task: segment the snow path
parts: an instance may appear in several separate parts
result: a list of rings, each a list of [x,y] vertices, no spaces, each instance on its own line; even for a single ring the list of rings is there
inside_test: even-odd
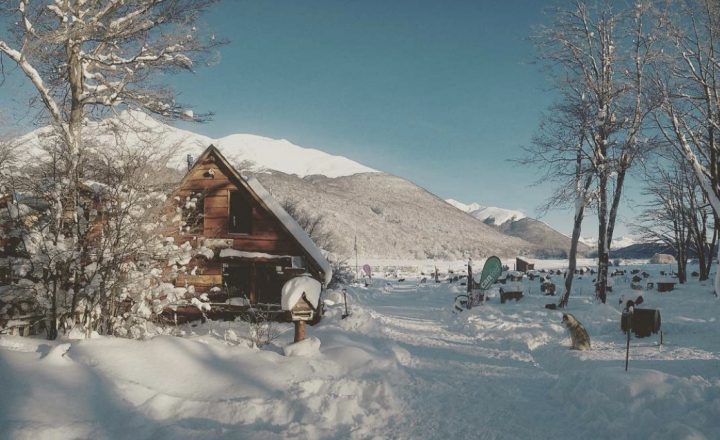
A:
[[[380,289],[348,289],[364,319],[368,313],[376,325],[360,330],[376,338],[375,346],[385,345],[394,353],[405,375],[401,382],[394,384],[403,405],[401,426],[402,438],[425,439],[480,439],[635,438],[720,438],[720,389],[720,343],[718,321],[713,315],[696,321],[684,316],[697,313],[709,299],[706,295],[690,298],[680,303],[671,296],[657,297],[652,293],[646,294],[648,303],[670,301],[663,316],[666,344],[658,347],[656,336],[632,342],[630,372],[623,371],[625,351],[624,337],[619,331],[619,306],[594,304],[591,297],[582,293],[584,283],[580,280],[578,294],[573,296],[570,311],[578,316],[593,336],[593,352],[579,352],[568,349],[571,341],[561,322],[561,312],[548,310],[543,307],[551,298],[541,296],[537,289],[518,303],[499,304],[496,298],[477,308],[454,316],[449,305],[454,294],[463,293],[461,286],[375,280]],[[697,420],[684,418],[682,408],[697,416]],[[709,302],[710,309],[718,311],[717,303]],[[638,295],[627,288],[628,298]],[[670,310],[682,308],[676,316]]]
[[[407,405],[405,425],[401,430],[409,438],[538,438],[533,426],[535,420],[553,416],[551,409],[538,404],[544,395],[543,388],[549,387],[555,377],[540,369],[530,351],[503,350],[498,344],[479,345],[475,337],[459,332],[448,319],[451,313],[448,307],[448,296],[438,292],[432,292],[436,286],[427,286],[428,294],[420,293],[409,284],[396,284],[382,296],[375,295],[366,300],[371,303],[382,337],[390,339],[392,348],[409,379],[409,383],[400,388],[399,396]],[[515,419],[511,424],[502,423],[502,419]]]

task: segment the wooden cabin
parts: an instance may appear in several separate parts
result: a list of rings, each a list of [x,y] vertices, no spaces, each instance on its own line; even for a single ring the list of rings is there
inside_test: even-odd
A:
[[[516,270],[519,272],[526,272],[530,270],[534,270],[534,264],[529,262],[522,258],[518,257],[516,259]]]
[[[320,250],[298,224],[255,178],[245,179],[227,160],[216,147],[211,145],[197,159],[168,201],[173,209],[179,208],[182,218],[182,226],[172,234],[178,244],[188,242],[199,252],[187,266],[189,274],[178,276],[174,281],[177,287],[194,286],[195,296],[207,294],[213,310],[221,312],[257,304],[280,305],[282,285],[291,278],[305,274],[317,279],[325,288],[330,281],[332,273],[330,266]],[[185,307],[182,311],[200,313],[192,307]]]

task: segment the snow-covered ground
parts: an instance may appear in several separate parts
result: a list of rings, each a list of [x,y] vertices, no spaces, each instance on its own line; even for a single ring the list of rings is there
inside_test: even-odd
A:
[[[281,326],[283,333],[273,344],[260,349],[249,347],[247,323],[214,323],[178,328],[184,336],[139,341],[111,338],[59,342],[0,336],[0,438],[22,439],[107,438],[159,439],[388,438],[417,439],[715,439],[720,438],[720,301],[711,294],[711,283],[694,280],[670,293],[644,292],[644,307],[661,309],[665,345],[659,346],[657,336],[632,340],[629,372],[624,372],[625,338],[619,328],[620,312],[619,297],[635,298],[627,275],[614,279],[614,290],[605,306],[593,301],[590,275],[578,280],[568,309],[585,325],[592,339],[592,351],[570,351],[570,337],[561,324],[561,312],[542,307],[558,299],[540,295],[539,282],[525,280],[526,295],[521,301],[502,304],[494,293],[486,304],[453,314],[453,299],[465,286],[449,283],[420,283],[418,277],[374,280],[372,287],[348,286],[350,317],[343,319],[342,295],[337,291],[327,293],[328,314],[319,325],[308,329],[309,343],[283,354],[293,337],[290,325]],[[669,266],[643,266],[656,279]]]

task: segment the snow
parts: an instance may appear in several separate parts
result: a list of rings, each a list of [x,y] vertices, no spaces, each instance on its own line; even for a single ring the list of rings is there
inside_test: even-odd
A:
[[[314,337],[310,337],[302,341],[285,346],[283,349],[285,356],[292,357],[306,357],[318,355],[320,354],[320,348],[321,342],[318,338]]]
[[[292,258],[288,255],[277,255],[259,252],[252,252],[242,251],[234,249],[228,248],[221,249],[219,254],[220,258],[233,258],[231,257],[242,258],[255,259],[260,258],[269,259],[273,259]]]
[[[611,249],[618,250],[632,245],[638,243],[638,241],[636,238],[629,236],[621,236],[613,239]],[[596,237],[581,237],[579,241],[591,247],[596,247],[598,241]]]
[[[334,156],[316,149],[299,147],[284,139],[274,139],[248,134],[234,134],[217,140],[216,146],[231,160],[236,158],[253,162],[259,166],[291,174],[295,174],[301,177],[318,174],[333,178],[360,173],[377,172],[377,171],[341,156]]]
[[[314,309],[318,307],[322,287],[318,281],[308,276],[300,276],[288,280],[283,286],[281,292],[281,308],[288,311],[293,309],[297,303],[303,296],[308,300]]]
[[[446,202],[459,209],[488,224],[499,226],[509,221],[516,221],[527,217],[524,213],[520,211],[494,207],[486,207],[477,203],[465,204],[452,199],[447,199]]]
[[[345,320],[341,291],[328,291],[327,314],[318,325],[307,327],[307,340],[293,345],[291,324],[280,324],[281,336],[263,349],[252,348],[249,323],[217,322],[178,327],[176,336],[161,336],[142,341],[105,337],[68,342],[0,336],[0,438],[37,439],[95,438],[172,439],[226,438],[269,439],[299,438],[506,439],[641,439],[720,438],[720,303],[712,294],[713,282],[692,280],[669,293],[631,291],[629,282],[618,276],[607,305],[594,302],[591,276],[576,279],[568,310],[587,328],[594,349],[581,352],[570,350],[570,337],[561,322],[562,311],[544,309],[544,304],[558,299],[541,295],[538,281],[524,280],[525,298],[501,304],[496,290],[491,290],[487,302],[466,312],[452,313],[453,298],[466,287],[450,283],[420,283],[418,274],[407,274],[407,280],[376,280],[375,287],[346,286],[350,315]],[[658,345],[658,336],[631,340],[629,372],[624,372],[625,336],[619,329],[621,295],[632,299],[641,293],[645,300],[643,307],[661,310],[664,345]],[[655,277],[668,266],[627,265],[645,270]]]

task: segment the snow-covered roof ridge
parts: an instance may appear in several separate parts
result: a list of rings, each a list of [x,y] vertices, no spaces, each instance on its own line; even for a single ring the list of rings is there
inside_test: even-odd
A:
[[[315,261],[323,272],[324,280],[326,287],[330,282],[332,278],[332,268],[320,249],[296,221],[282,207],[262,185],[256,178],[252,177],[246,181],[248,185],[257,196],[265,205],[285,227],[290,234],[294,237]]]

